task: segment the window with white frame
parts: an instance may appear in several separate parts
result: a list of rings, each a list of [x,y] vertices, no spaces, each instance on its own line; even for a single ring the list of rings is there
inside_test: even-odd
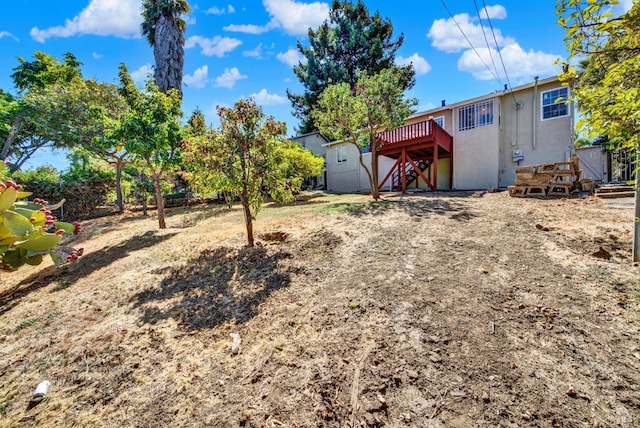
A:
[[[494,120],[493,106],[494,104],[492,100],[482,102],[463,106],[458,109],[459,120],[458,123],[459,131],[467,130],[485,126],[492,125]]]
[[[341,145],[337,147],[337,163],[343,163],[347,161],[346,151],[346,147],[345,145]]]
[[[440,127],[444,129],[445,125],[445,117],[443,116],[433,117],[434,122],[438,124]]]
[[[566,86],[562,88],[558,88],[551,90],[542,92],[541,94],[542,102],[541,100],[542,116],[543,120],[566,116],[569,116],[568,100],[569,94],[569,90]]]

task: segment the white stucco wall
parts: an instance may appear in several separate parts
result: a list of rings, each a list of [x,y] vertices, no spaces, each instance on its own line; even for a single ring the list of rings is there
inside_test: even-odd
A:
[[[516,92],[513,97],[509,94],[502,97],[502,130],[500,142],[500,187],[506,187],[512,185],[515,180],[515,166],[532,165],[567,161],[571,155],[573,142],[573,106],[568,107],[569,115],[550,119],[542,119],[541,93],[562,87],[557,81]],[[513,150],[518,150],[525,158],[518,163],[513,161]]]
[[[494,124],[457,132],[457,119],[454,114],[454,127],[455,131],[453,137],[454,169],[453,188],[457,190],[472,190],[492,188],[498,187],[498,172],[499,164],[498,160],[499,148],[499,128],[497,110],[497,104],[494,100]]]
[[[350,193],[369,192],[370,188],[368,176],[366,172],[360,164],[358,158],[359,154],[357,148],[352,144],[336,144],[328,146],[326,150],[327,186],[328,191],[339,193]],[[381,182],[395,162],[393,159],[382,156],[378,158],[379,164],[379,174],[378,181]],[[338,158],[338,149],[341,145],[346,152],[346,162],[337,162]],[[371,153],[363,153],[363,163],[369,167],[371,164]]]

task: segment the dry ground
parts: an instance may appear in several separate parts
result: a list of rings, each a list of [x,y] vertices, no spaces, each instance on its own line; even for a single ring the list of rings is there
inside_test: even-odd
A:
[[[203,207],[170,211],[167,230],[157,231],[155,219],[133,215],[89,221],[74,244],[86,248],[80,262],[61,270],[47,265],[2,276],[0,288],[0,427],[36,426],[77,427],[362,427],[366,426],[413,427],[575,427],[640,426],[640,343],[639,268],[631,263],[632,208],[610,208],[592,197],[569,199],[518,199],[503,193],[487,194],[444,193],[429,195],[387,195],[382,203],[370,203],[366,196],[312,195],[292,206],[265,206],[256,223],[260,246],[244,248],[243,225],[239,208]],[[45,378],[53,383],[45,401],[29,407],[32,390]],[[240,354],[231,355],[231,333],[241,334]]]

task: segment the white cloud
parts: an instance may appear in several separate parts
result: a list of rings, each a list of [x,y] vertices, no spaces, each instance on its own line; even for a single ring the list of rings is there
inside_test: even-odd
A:
[[[219,87],[223,87],[231,89],[235,86],[236,82],[242,79],[246,79],[247,77],[246,75],[242,75],[236,67],[231,68],[225,68],[224,72],[220,76],[216,77],[215,82],[215,86]]]
[[[502,48],[500,52],[501,56],[510,78],[516,81],[526,81],[537,75],[545,76],[556,74],[560,71],[555,63],[558,55],[532,50],[524,51],[518,43],[512,43]],[[458,69],[472,74],[476,79],[483,80],[490,80],[494,78],[492,73],[486,68],[482,61],[487,65],[492,67],[491,54],[496,63],[499,64],[498,69],[499,77],[504,75],[500,62],[498,52],[493,48],[490,53],[486,47],[482,49],[477,49],[478,54],[482,57],[482,60],[471,49],[464,52],[458,61]]]
[[[250,34],[256,34],[254,35],[262,34],[273,29],[277,27],[274,21],[272,21],[265,26],[261,26],[250,24],[240,24],[242,25],[231,24],[223,27],[224,31],[245,33]]]
[[[153,76],[154,72],[153,64],[147,63],[131,73],[132,78],[135,83],[140,84],[146,81],[149,75]]]
[[[216,15],[231,14],[235,12],[235,8],[230,4],[225,8],[219,8],[214,6],[205,11],[206,14],[212,14]]]
[[[432,41],[432,46],[447,53],[457,52],[470,48],[469,43],[464,36],[465,34],[475,48],[486,46],[486,42],[482,27],[477,18],[471,18],[467,13],[463,13],[454,16],[453,18],[435,20],[432,25],[427,35]],[[496,40],[499,46],[503,46],[514,42],[514,39],[503,37],[500,31],[494,27],[494,32]],[[494,44],[493,37],[488,35],[491,44]],[[490,31],[487,27],[484,32]]]
[[[193,75],[183,75],[183,83],[189,87],[196,88],[203,88],[209,82],[208,75],[208,66],[204,65],[194,71]]]
[[[70,37],[77,34],[90,34],[104,36],[114,36],[126,38],[139,37],[142,18],[140,14],[141,0],[91,0],[88,6],[72,19],[65,20],[64,26],[56,26],[41,30],[37,27],[32,28],[30,34],[36,41],[43,43],[50,37]]]
[[[211,39],[206,38],[199,36],[190,36],[185,43],[185,48],[189,49],[197,45],[200,46],[202,54],[208,56],[212,56],[223,57],[225,53],[230,52],[243,43],[240,40],[232,38],[217,36]]]
[[[262,34],[276,28],[281,28],[287,33],[291,35],[306,35],[309,28],[317,28],[322,22],[328,18],[330,9],[328,4],[321,2],[303,3],[292,0],[263,0],[263,4],[271,19],[266,25],[244,24],[234,24],[223,27],[225,31],[246,33],[253,34]]]
[[[261,105],[278,105],[287,103],[287,98],[276,94],[271,94],[265,89],[263,89],[257,93],[250,94],[250,97],[255,98],[256,104]]]
[[[488,14],[489,19],[507,19],[507,11],[503,6],[499,5],[495,5],[493,6],[488,6],[484,7],[480,13],[481,19],[486,19]]]
[[[243,51],[243,56],[248,57],[256,58],[257,59],[263,59],[262,52],[263,47],[262,43],[259,43],[255,48],[251,50]]]
[[[306,35],[310,27],[315,29],[326,19],[329,17],[329,12],[330,8],[328,4],[323,2],[303,3],[297,2],[293,0],[263,0],[263,3],[268,13],[272,16],[273,20],[286,31],[289,35]]]
[[[504,36],[494,25],[495,42],[489,28],[485,25],[484,30],[480,20],[465,13],[461,13],[449,19],[439,19],[434,21],[427,36],[432,39],[432,45],[438,49],[450,53],[462,52],[458,62],[458,69],[472,74],[475,78],[481,80],[504,79],[504,69],[505,67],[512,84],[527,81],[537,75],[541,76],[557,74],[559,68],[555,63],[558,55],[530,49],[526,51],[512,38]],[[507,10],[501,5],[488,6],[479,13],[484,20],[488,14],[491,19],[503,19],[507,17]],[[485,39],[485,32],[489,41],[489,48]],[[504,68],[500,62],[500,55],[504,63]],[[462,32],[466,35],[469,41],[466,40]]]
[[[102,59],[103,57],[103,55],[96,52],[92,52],[92,57],[95,59]]]
[[[306,63],[306,58],[296,49],[291,48],[287,51],[276,55],[277,59],[286,64],[292,67],[297,66],[301,62]]]
[[[16,41],[18,41],[20,40],[11,33],[7,31],[0,31],[0,39],[4,37],[8,37],[12,38]]]
[[[420,56],[416,53],[408,57],[397,56],[395,61],[397,65],[405,65],[412,64],[415,71],[417,75],[423,75],[427,73],[431,70],[431,66],[424,58]]]

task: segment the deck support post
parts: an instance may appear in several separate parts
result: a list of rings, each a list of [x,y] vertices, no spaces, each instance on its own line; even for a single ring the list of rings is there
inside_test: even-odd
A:
[[[407,187],[406,178],[406,161],[407,163],[406,154],[406,148],[402,147],[401,162],[401,168],[402,166],[401,175],[402,185],[401,189],[402,193],[406,193],[406,185]]]

